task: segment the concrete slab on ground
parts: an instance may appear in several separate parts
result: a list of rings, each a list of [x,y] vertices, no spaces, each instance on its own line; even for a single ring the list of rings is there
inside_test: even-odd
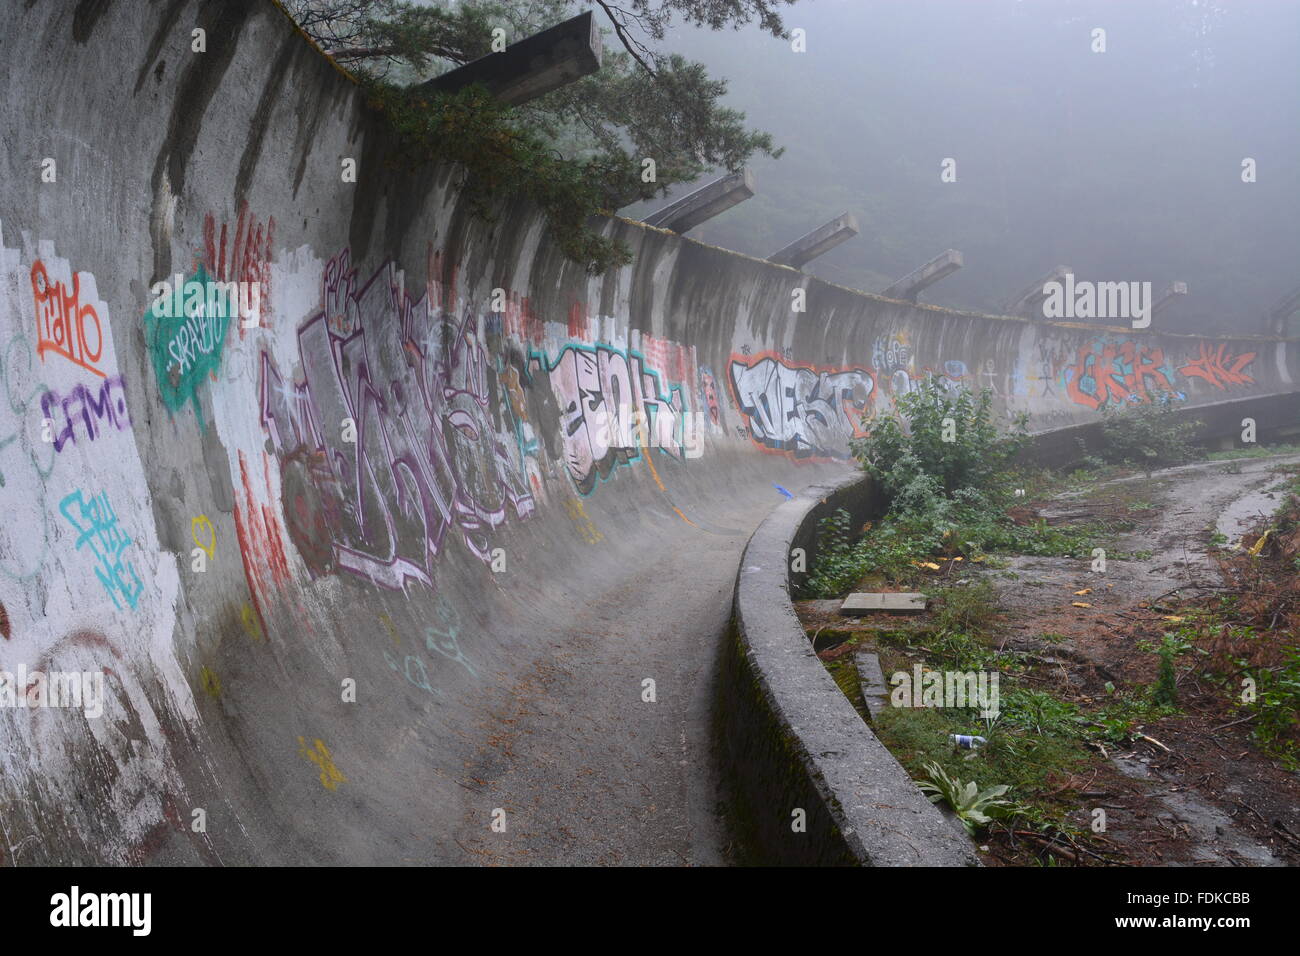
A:
[[[840,607],[840,613],[844,615],[861,615],[879,613],[914,614],[923,613],[926,609],[926,599],[924,595],[916,592],[855,592],[846,597]]]

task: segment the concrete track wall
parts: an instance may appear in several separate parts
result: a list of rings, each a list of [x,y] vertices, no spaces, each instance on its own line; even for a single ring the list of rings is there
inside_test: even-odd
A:
[[[505,201],[490,224],[459,203],[453,170],[396,171],[384,164],[388,140],[351,85],[268,2],[46,3],[4,0],[6,85],[0,143],[0,679],[0,862],[153,862],[710,861],[702,709],[741,546],[780,493],[844,473],[848,439],[923,376],[994,390],[1005,412],[1031,411],[1036,430],[1090,422],[1104,405],[1172,388],[1199,405],[1293,391],[1297,360],[1284,342],[1102,331],[918,307],[826,285],[795,272],[620,220],[603,224],[633,248],[632,266],[595,279],[560,258],[532,209]],[[264,297],[254,326],[218,308],[173,317],[151,291],[174,278],[257,283]],[[34,671],[102,674],[105,713],[18,705],[43,699]],[[488,815],[501,806],[516,824],[494,843]],[[658,678],[660,702],[642,705],[644,678]],[[791,311],[793,288],[806,288],[807,312]],[[206,52],[191,51],[194,29],[206,31]],[[342,179],[343,160],[356,160],[356,183]],[[592,826],[561,834],[575,813]]]

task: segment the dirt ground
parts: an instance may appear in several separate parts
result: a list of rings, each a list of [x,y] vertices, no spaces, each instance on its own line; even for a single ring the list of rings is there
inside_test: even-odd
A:
[[[1023,520],[1041,516],[1053,524],[1101,520],[1122,521],[1131,529],[1120,534],[1100,571],[1091,555],[1073,558],[1009,557],[988,567],[940,561],[937,585],[982,577],[994,584],[999,612],[997,639],[1000,649],[1021,652],[1032,662],[1024,677],[1035,687],[1086,707],[1106,701],[1108,686],[1131,689],[1154,681],[1159,658],[1150,650],[1190,609],[1242,590],[1241,574],[1252,574],[1256,590],[1266,589],[1260,574],[1235,544],[1254,542],[1282,501],[1283,468],[1294,469],[1300,457],[1206,463],[1116,480],[1021,506]],[[1288,771],[1254,744],[1249,725],[1220,686],[1201,684],[1192,667],[1183,667],[1178,681],[1179,713],[1138,728],[1136,741],[1118,749],[1093,743],[1098,758],[1087,771],[1061,783],[1079,802],[1070,819],[1086,832],[1097,808],[1105,810],[1106,832],[1053,852],[1057,862],[1068,864],[1269,866],[1300,864],[1300,774]],[[840,617],[837,601],[804,601],[797,608],[809,633],[924,626],[924,620]],[[1004,832],[988,842],[984,857],[989,865],[1022,864],[1042,859],[1040,836]],[[1272,623],[1280,640],[1297,643],[1294,617],[1279,621],[1274,611]],[[1284,569],[1274,574],[1273,588],[1299,587]],[[1277,596],[1260,593],[1256,602],[1263,606]],[[842,654],[835,646],[821,656]]]

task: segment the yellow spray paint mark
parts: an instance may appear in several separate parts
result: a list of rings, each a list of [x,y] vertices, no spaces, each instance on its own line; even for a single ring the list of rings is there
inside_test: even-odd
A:
[[[401,647],[401,639],[390,617],[385,611],[379,615],[379,619],[386,627],[395,645]]]
[[[334,762],[331,753],[321,739],[317,738],[314,742],[314,748],[308,748],[305,738],[299,735],[299,756],[311,761],[321,767],[320,778],[322,784],[327,790],[335,791],[339,783],[347,782],[347,778],[339,771]]]
[[[215,699],[219,699],[222,692],[222,686],[220,678],[211,670],[205,666],[201,668],[200,677],[200,682],[203,689],[207,694]]]
[[[584,541],[589,544],[596,544],[603,540],[603,534],[596,527],[585,511],[585,506],[581,499],[565,499],[565,508]]]
[[[649,466],[654,481],[663,494],[668,497],[667,488],[655,468],[651,450],[643,439],[646,433],[644,429],[638,429],[638,441],[643,453],[642,457]],[[695,525],[669,498],[668,502],[673,511],[685,522],[694,528]]]
[[[249,603],[245,602],[242,606],[241,611],[241,617],[243,626],[246,633],[255,640],[260,641],[262,636],[260,626],[255,611]]]
[[[206,515],[201,515],[192,519],[191,524],[191,533],[194,544],[205,552],[210,560],[214,559],[215,545],[215,529]]]

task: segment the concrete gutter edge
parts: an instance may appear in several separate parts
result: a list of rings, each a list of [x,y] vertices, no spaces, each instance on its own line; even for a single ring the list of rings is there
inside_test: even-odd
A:
[[[858,520],[864,520],[870,506],[871,484],[857,471],[832,484],[812,486],[775,509],[753,533],[742,558],[735,595],[736,661],[752,688],[745,713],[732,715],[731,735],[763,728],[784,738],[784,760],[796,762],[794,767],[767,766],[766,772],[741,774],[750,816],[764,817],[753,825],[773,863],[839,862],[879,866],[981,866],[971,842],[953,821],[925,797],[901,765],[872,732],[815,655],[793,609],[790,593],[790,554],[794,547],[805,547],[810,563],[819,519],[843,506]],[[795,809],[805,810],[808,828],[801,834],[791,829]],[[753,757],[731,749],[733,776],[735,759]],[[781,804],[792,799],[804,799],[805,806]]]
[[[874,516],[875,490],[856,468],[835,482],[811,486],[776,508],[754,531],[741,558],[734,599],[735,634],[724,659],[719,720],[727,772],[744,820],[742,827],[762,862],[820,865],[831,863],[870,865],[983,865],[954,817],[928,802],[893,755],[881,744],[815,655],[794,611],[790,591],[793,548],[804,548],[807,568],[814,565],[819,520],[844,507],[856,527]],[[1293,429],[1300,415],[1300,395],[1276,393],[1183,410],[1179,417],[1204,419],[1199,438],[1230,435],[1238,428],[1243,411],[1259,417],[1261,429]],[[1060,466],[1084,454],[1101,423],[1092,421],[1035,433],[1030,448],[1035,460]],[[798,807],[808,814],[804,833],[791,831],[791,812]]]

